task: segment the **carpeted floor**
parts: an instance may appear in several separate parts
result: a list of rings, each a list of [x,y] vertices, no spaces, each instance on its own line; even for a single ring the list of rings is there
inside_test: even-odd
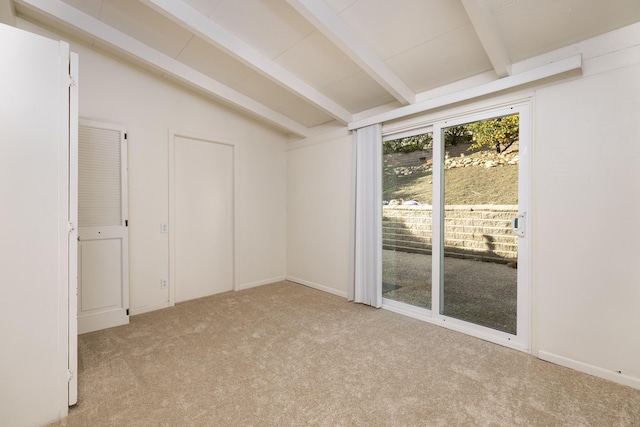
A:
[[[227,293],[179,304],[175,307],[132,317],[132,324],[79,336],[79,404],[71,410],[69,417],[54,425],[67,426],[508,426],[640,426],[640,391],[544,362],[531,356],[390,312],[350,303],[344,299],[286,281],[243,291]]]

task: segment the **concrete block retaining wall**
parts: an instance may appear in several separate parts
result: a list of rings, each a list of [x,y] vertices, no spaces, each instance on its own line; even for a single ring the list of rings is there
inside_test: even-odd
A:
[[[444,227],[445,231],[444,247],[445,255],[499,262],[507,262],[517,258],[517,238],[510,228],[511,219],[517,215],[517,205],[451,205],[445,207]],[[383,207],[383,248],[408,252],[430,254],[432,249],[432,206],[412,206],[394,205]]]

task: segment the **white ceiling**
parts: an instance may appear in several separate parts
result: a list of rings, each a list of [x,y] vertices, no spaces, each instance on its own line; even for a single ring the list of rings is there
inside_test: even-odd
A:
[[[336,121],[347,124],[357,115],[372,109],[392,108],[415,103],[422,93],[481,74],[490,74],[496,79],[510,75],[512,64],[640,21],[640,0],[183,0],[14,0],[18,16],[43,22],[134,62],[150,70],[261,118],[288,133],[304,136],[313,134],[313,127]]]

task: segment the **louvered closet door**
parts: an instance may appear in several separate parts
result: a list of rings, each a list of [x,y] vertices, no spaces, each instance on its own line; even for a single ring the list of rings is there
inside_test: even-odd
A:
[[[79,144],[78,203],[78,325],[79,334],[129,323],[128,255],[126,153],[125,130],[119,127],[81,120],[78,135]]]

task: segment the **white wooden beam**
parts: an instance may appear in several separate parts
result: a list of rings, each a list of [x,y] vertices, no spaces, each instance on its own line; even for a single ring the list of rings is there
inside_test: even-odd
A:
[[[11,26],[15,26],[15,8],[13,2],[10,0],[0,0],[0,22]]]
[[[374,124],[381,123],[436,109],[457,103],[470,100],[520,86],[564,73],[582,68],[582,54],[574,56],[517,74],[465,90],[416,103],[374,116],[352,122],[348,126],[348,130],[353,130]]]
[[[490,12],[484,0],[462,0],[462,3],[467,13],[484,49],[487,54],[498,77],[504,77],[511,74],[511,63],[505,46],[497,30]]]
[[[371,77],[386,90],[390,93],[403,105],[415,103],[415,94],[387,65],[378,55],[355,34],[331,9],[323,0],[286,0],[293,7],[339,48],[353,60]]]
[[[270,79],[282,87],[303,98],[342,123],[347,123],[352,120],[352,114],[347,110],[290,72],[261,54],[218,24],[184,2],[176,0],[139,0],[143,3],[205,40],[214,45],[259,73]]]
[[[205,75],[88,15],[58,0],[15,0],[15,3],[83,32],[94,38],[107,44],[121,53],[133,57],[154,69],[170,75],[185,84],[232,105],[241,110],[253,116],[263,120],[279,128],[303,137],[312,135],[310,129],[264,105]]]

